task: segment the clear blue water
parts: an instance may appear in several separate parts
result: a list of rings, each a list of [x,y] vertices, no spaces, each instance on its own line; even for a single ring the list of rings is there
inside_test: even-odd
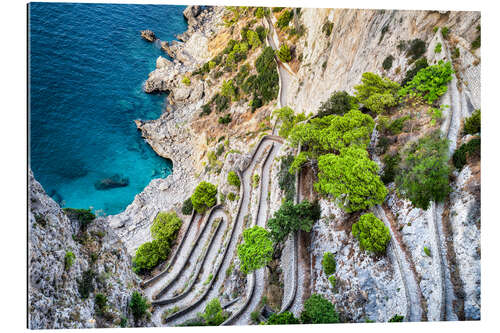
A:
[[[160,49],[158,44],[149,43],[141,39],[139,30],[152,29],[159,39],[169,41],[188,27],[182,15],[183,6],[56,3],[30,3],[29,9],[30,77],[30,165],[37,179],[48,193],[65,207],[89,208],[109,214],[115,214],[125,209],[153,178],[166,177],[172,172],[172,162],[158,156],[141,137],[134,124],[133,119],[157,119],[161,114],[166,104],[165,95],[148,95],[143,92],[142,86],[148,75],[155,67],[156,58],[160,55],[166,56]],[[96,190],[94,183],[99,180],[117,174],[129,179],[129,186],[105,190]]]

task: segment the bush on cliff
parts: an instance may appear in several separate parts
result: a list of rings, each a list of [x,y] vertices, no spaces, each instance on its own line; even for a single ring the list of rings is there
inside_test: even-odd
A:
[[[148,303],[147,298],[143,297],[142,296],[138,291],[134,291],[132,294],[131,299],[129,303],[129,307],[133,315],[134,319],[137,325],[137,321],[144,317],[146,313],[149,306]]]
[[[334,256],[331,252],[325,252],[323,256],[322,262],[322,266],[325,274],[329,276],[335,273],[336,271],[336,262]]]
[[[219,326],[227,319],[227,315],[224,313],[218,298],[213,298],[207,305],[204,312],[200,315],[204,320],[205,326]]]
[[[375,253],[385,253],[387,245],[391,237],[388,227],[372,213],[363,214],[359,219],[352,227],[352,235],[359,240],[361,249]]]
[[[481,132],[481,113],[480,109],[473,111],[472,116],[465,119],[464,128],[464,133],[467,134],[473,135]]]
[[[293,201],[295,194],[295,176],[289,172],[289,168],[294,160],[294,156],[290,154],[285,156],[281,158],[280,169],[278,173],[278,184],[281,190],[284,191],[286,201]]]
[[[191,215],[193,210],[193,205],[190,197],[183,202],[182,209],[181,209],[183,214],[186,215]]]
[[[304,305],[304,309],[300,316],[301,320],[303,324],[320,324],[339,323],[339,316],[335,309],[335,306],[329,301],[323,297],[317,294],[313,294],[305,301]]]
[[[243,242],[238,245],[237,252],[240,262],[240,269],[243,274],[248,274],[257,269],[265,266],[272,260],[273,248],[273,242],[269,232],[265,229],[259,226],[255,226],[251,228],[245,229],[243,233]]]
[[[235,171],[231,171],[228,173],[227,180],[229,184],[234,186],[238,188],[240,187],[241,183],[239,178],[236,172]]]
[[[373,73],[367,72],[362,74],[362,83],[354,87],[355,91],[355,95],[359,102],[372,111],[378,114],[383,113],[387,108],[397,105],[398,90],[400,87],[398,83],[392,81],[387,78],[383,78]]]
[[[285,62],[285,63],[290,61],[291,59],[291,51],[287,44],[283,44],[280,48],[280,49],[276,51],[277,56],[280,61]]]
[[[191,200],[193,204],[193,207],[198,213],[203,214],[210,208],[216,204],[217,199],[216,194],[217,196],[217,190],[216,186],[210,183],[202,181],[204,182],[199,183],[191,197]]]
[[[359,109],[359,105],[357,102],[356,98],[350,95],[344,91],[335,91],[329,98],[329,99],[322,103],[318,110],[317,116],[322,117],[330,115],[343,115],[349,111],[355,109]]]
[[[286,311],[282,313],[273,313],[266,322],[265,324],[268,325],[285,325],[300,324],[300,323],[299,319],[294,316],[294,314],[288,311]]]
[[[467,163],[467,159],[472,157],[479,158],[481,153],[480,144],[480,138],[474,138],[467,142],[461,145],[453,154],[452,159],[454,166],[460,171]]]
[[[305,200],[300,203],[295,205],[290,201],[285,201],[281,206],[274,214],[272,218],[268,220],[268,225],[272,239],[276,242],[280,242],[286,239],[289,234],[301,230],[307,232],[309,232],[316,221],[320,218],[321,212],[320,208],[317,202],[313,203]]]

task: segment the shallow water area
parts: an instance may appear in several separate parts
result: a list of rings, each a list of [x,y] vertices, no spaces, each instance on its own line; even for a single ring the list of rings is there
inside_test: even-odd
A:
[[[149,43],[140,38],[140,30],[152,29],[160,40],[171,41],[188,27],[181,13],[186,6],[55,3],[30,3],[29,8],[29,40],[30,56],[29,60],[30,146],[30,164],[35,176],[49,194],[64,207],[89,208],[107,214],[115,214],[124,210],[152,179],[168,176],[172,171],[171,161],[158,157],[141,136],[132,120],[139,119],[154,119],[160,116],[165,107],[165,95],[147,95],[141,88],[148,75],[155,67],[157,56],[166,56],[157,43]],[[127,186],[98,190],[94,183],[116,175],[129,180]]]

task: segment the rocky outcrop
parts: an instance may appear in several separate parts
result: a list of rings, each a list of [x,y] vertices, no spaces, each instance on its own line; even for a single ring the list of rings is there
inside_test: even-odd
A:
[[[29,329],[119,327],[126,319],[128,327],[136,324],[142,326],[152,326],[148,319],[135,323],[128,306],[132,290],[138,290],[139,278],[131,271],[131,258],[122,242],[103,219],[99,218],[90,223],[84,233],[78,220],[70,220],[55,201],[47,195],[30,170],[28,182],[29,207],[28,224],[29,249],[28,254],[28,315]],[[96,313],[94,297],[98,292],[106,295],[108,307],[101,316]],[[86,299],[82,299],[82,293],[84,276],[90,277],[90,282],[87,286],[90,293]],[[70,251],[75,256],[72,265],[65,264],[65,258]]]
[[[97,190],[105,190],[120,187],[125,187],[129,185],[129,181],[128,177],[123,177],[119,174],[115,174],[115,175],[98,180],[94,185]]]
[[[141,33],[141,37],[145,40],[149,42],[153,42],[157,39],[155,33],[153,31],[149,30],[142,30]]]

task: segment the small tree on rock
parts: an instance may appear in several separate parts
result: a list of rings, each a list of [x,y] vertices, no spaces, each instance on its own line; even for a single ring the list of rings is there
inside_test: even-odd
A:
[[[304,309],[300,316],[303,324],[318,324],[339,323],[339,316],[335,309],[335,306],[329,301],[321,296],[317,294],[313,294],[306,301],[304,304]]]
[[[244,230],[243,235],[243,243],[240,244],[237,249],[238,256],[240,260],[240,268],[243,273],[247,274],[259,268],[266,266],[271,261],[273,252],[273,242],[268,231],[262,227],[254,226],[254,227]]]
[[[191,198],[192,203],[194,208],[198,213],[202,214],[206,212],[210,208],[216,204],[217,199],[216,194],[217,196],[217,190],[216,186],[210,183],[203,181],[196,188]]]
[[[378,253],[385,253],[387,245],[391,237],[388,227],[372,213],[362,215],[359,219],[359,221],[352,225],[352,230],[353,236],[359,240],[361,249],[371,252]]]

